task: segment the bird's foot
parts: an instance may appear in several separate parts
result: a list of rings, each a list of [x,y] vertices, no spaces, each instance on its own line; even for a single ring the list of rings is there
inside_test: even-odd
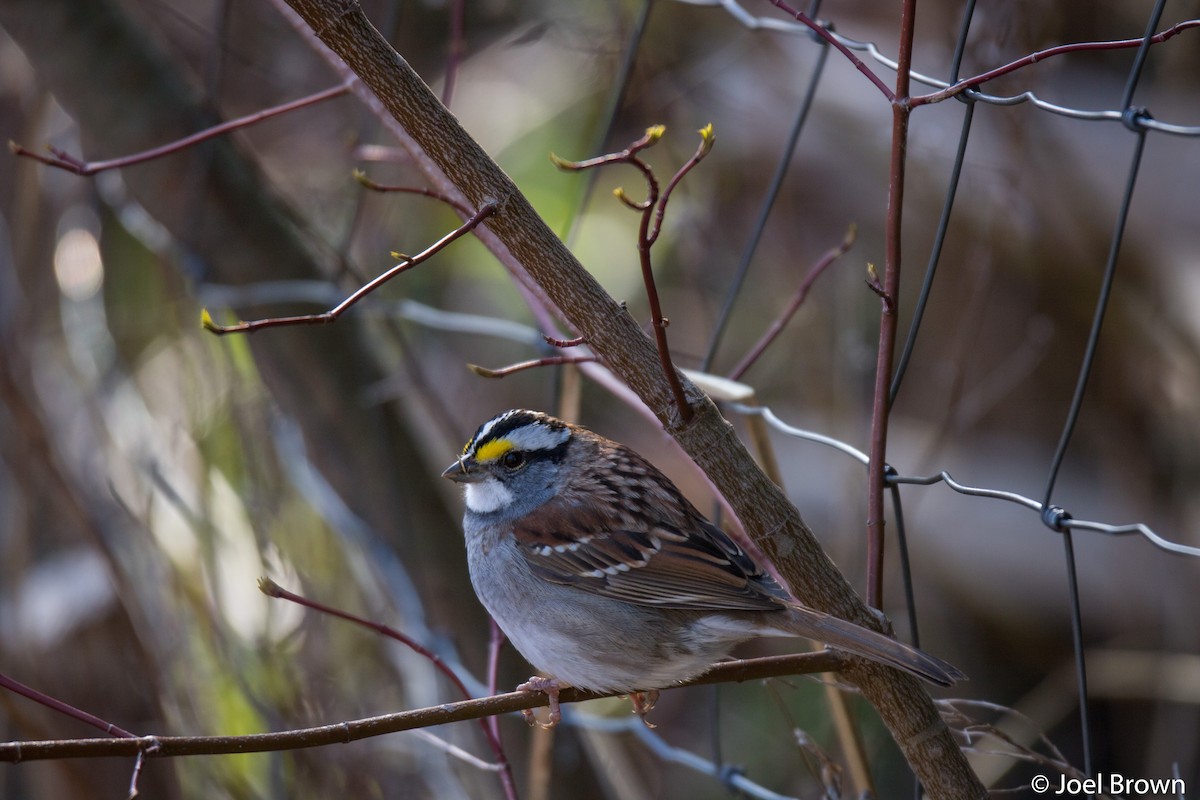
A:
[[[561,709],[559,703],[559,692],[566,687],[555,679],[539,676],[535,676],[516,687],[517,691],[543,694],[548,698],[549,713],[546,722],[538,722],[532,709],[523,709],[521,714],[529,726],[538,725],[544,729],[550,729],[556,726],[561,720]]]
[[[647,715],[655,706],[659,698],[659,690],[649,690],[641,692],[635,692],[629,695],[633,708],[634,713],[637,714],[646,727],[652,729],[657,727],[647,720]]]

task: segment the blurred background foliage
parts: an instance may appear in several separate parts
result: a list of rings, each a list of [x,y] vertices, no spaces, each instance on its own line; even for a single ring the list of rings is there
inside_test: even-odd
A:
[[[532,325],[533,318],[504,272],[477,242],[463,239],[336,324],[216,339],[199,328],[202,306],[221,319],[321,310],[273,281],[321,281],[333,299],[452,229],[455,216],[427,198],[367,192],[351,175],[358,168],[382,184],[421,184],[372,115],[348,95],[146,164],[85,179],[9,156],[0,168],[0,671],[137,733],[236,734],[313,725],[458,699],[425,660],[366,632],[261,596],[257,576],[402,629],[482,678],[489,628],[466,580],[454,488],[437,478],[479,422],[512,405],[555,410],[566,374],[543,368],[489,383],[464,364],[498,367],[546,353],[536,344],[415,323],[412,304]],[[636,218],[609,195],[616,186],[641,194],[636,172],[619,167],[588,178],[555,170],[547,154],[577,160],[622,147],[653,123],[669,129],[648,160],[667,177],[694,151],[697,127],[713,122],[718,146],[674,195],[654,258],[678,364],[698,366],[818,52],[808,37],[750,31],[718,9],[655,1],[622,105],[609,130],[606,113],[641,4],[616,0],[574,3],[469,2],[453,109],[613,295],[647,318],[634,249]],[[1133,137],[1118,124],[1066,120],[1026,107],[980,107],[933,300],[893,416],[891,462],[906,475],[948,470],[962,481],[1039,498],[1078,370]],[[6,0],[0,4],[0,136],[36,149],[49,144],[88,159],[112,159],[336,84],[339,79],[269,2],[146,0]],[[1200,140],[1151,134],[1088,400],[1055,497],[1078,518],[1146,522],[1168,537],[1197,545],[1200,409],[1200,227]],[[866,447],[879,301],[863,286],[867,262],[882,264],[890,108],[854,68],[834,55],[712,371],[731,370],[821,254],[857,225],[857,246],[818,283],[800,314],[745,379],[783,419]],[[1020,708],[1080,765],[1062,544],[1028,511],[931,487],[904,490],[924,646],[972,675],[955,693]],[[1200,780],[1197,562],[1164,554],[1142,539],[1077,536],[1086,640],[1091,649],[1097,762],[1104,771]],[[140,785],[152,797],[500,797],[497,779],[405,734],[320,750],[150,762]],[[790,732],[798,726],[835,753],[819,685],[800,679],[667,693],[653,718],[667,742],[741,766],[751,778],[788,795],[815,796],[819,788]],[[721,784],[652,755],[632,735],[565,726],[548,735],[506,718],[500,727],[525,797],[723,797]],[[1055,43],[1140,36],[1151,4],[1139,2],[980,3],[962,73],[970,75]],[[837,452],[775,436],[787,489],[852,582],[862,585],[865,474]],[[940,211],[963,108],[953,101],[916,112],[910,142],[902,319],[907,323]],[[1081,107],[1117,108],[1132,50],[1059,57],[988,86]],[[579,420],[651,456],[705,509],[713,498],[654,424],[603,389],[585,382]],[[451,9],[444,3],[366,1],[367,14],[438,90],[447,64]],[[3,767],[3,797],[118,797],[127,785],[130,763],[64,760]],[[1154,49],[1137,99],[1159,118],[1196,126],[1200,44],[1192,33]],[[95,732],[11,694],[0,694],[0,740],[85,737]],[[820,10],[843,33],[895,52],[897,5],[830,0]],[[945,74],[962,8],[941,1],[919,3],[916,69]],[[908,796],[904,763],[864,704],[855,704],[882,796]],[[888,611],[905,634],[896,554],[888,553]],[[475,724],[434,731],[449,741],[486,756]],[[987,766],[1000,785],[1015,785],[1033,773],[1005,758]],[[529,668],[507,652],[500,687],[515,685]],[[1164,26],[1200,13],[1197,2],[1172,2]]]

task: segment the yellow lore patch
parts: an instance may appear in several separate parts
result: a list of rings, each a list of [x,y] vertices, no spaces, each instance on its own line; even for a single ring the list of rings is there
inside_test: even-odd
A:
[[[477,462],[490,462],[500,457],[514,448],[513,443],[508,439],[498,439],[487,442],[477,449],[475,456]]]

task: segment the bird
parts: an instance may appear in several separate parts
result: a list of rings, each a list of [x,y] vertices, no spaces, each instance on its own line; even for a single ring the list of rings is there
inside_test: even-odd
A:
[[[744,640],[772,636],[804,637],[905,671],[937,685],[948,686],[965,677],[955,666],[898,640],[800,604],[731,537],[701,514],[669,478],[634,450],[582,427],[537,411],[512,408],[482,423],[442,476],[463,486],[465,504],[463,524],[470,579],[478,598],[519,653],[541,674],[518,686],[518,690],[545,693],[550,700],[549,726],[561,719],[557,693],[568,686],[593,692],[630,695],[643,721],[659,690],[702,674]]]

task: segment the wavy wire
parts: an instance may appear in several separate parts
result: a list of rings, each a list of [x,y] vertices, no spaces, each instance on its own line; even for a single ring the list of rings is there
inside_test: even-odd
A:
[[[1044,100],[1031,90],[1011,95],[993,95],[974,89],[968,89],[964,93],[971,100],[999,106],[1010,106],[1028,103],[1043,111],[1074,119],[1094,121],[1126,122],[1126,113],[1122,110],[1103,109],[1099,110],[1068,107]],[[756,16],[750,13],[735,0],[676,0],[689,5],[721,8],[738,22],[751,30],[764,30],[793,35],[810,33],[809,27],[787,20]],[[857,40],[832,32],[837,40],[851,50],[866,53],[872,60],[892,70],[897,69],[897,62],[883,53],[874,42]],[[1142,117],[1137,123],[1141,128],[1179,136],[1200,136],[1200,127],[1159,121],[1150,117]],[[949,89],[952,83],[913,70],[909,72],[913,81],[937,90]]]
[[[1045,506],[1040,502],[1015,492],[969,485],[954,479],[948,471],[943,471],[927,476],[893,475],[888,478],[889,484],[905,484],[926,486],[941,483],[960,494],[1009,502],[1042,514]],[[867,454],[847,443],[826,435],[794,426],[782,421],[769,407],[744,405],[739,403],[726,406],[737,413],[748,416],[760,416],[773,428],[786,435],[830,447],[865,466],[869,460]],[[1064,516],[1061,520],[1062,527],[1111,535],[1139,534],[1155,546],[1165,551],[1200,558],[1200,548],[1172,541],[1160,535],[1144,523],[1116,525]]]

